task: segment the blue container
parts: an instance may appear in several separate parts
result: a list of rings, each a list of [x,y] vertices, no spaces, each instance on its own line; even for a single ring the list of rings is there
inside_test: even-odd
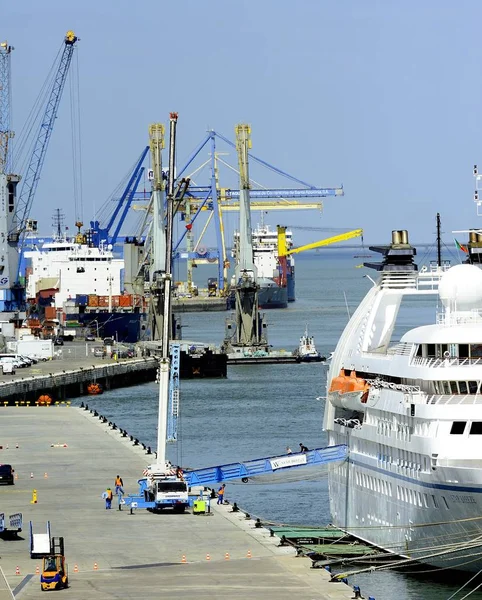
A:
[[[77,294],[76,296],[76,300],[75,304],[78,306],[87,306],[88,302],[88,295],[84,294]]]

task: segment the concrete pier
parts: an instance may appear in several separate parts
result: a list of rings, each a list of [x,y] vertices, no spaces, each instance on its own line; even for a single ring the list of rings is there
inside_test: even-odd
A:
[[[231,513],[228,505],[214,506],[210,515],[175,514],[167,511],[157,516],[145,511],[118,511],[115,498],[111,510],[106,510],[101,495],[108,486],[114,489],[115,475],[121,475],[126,493],[136,493],[138,479],[151,458],[142,449],[85,410],[64,405],[47,407],[0,407],[0,462],[12,464],[18,477],[14,486],[0,486],[0,510],[7,516],[18,511],[23,513],[24,529],[19,540],[0,540],[0,566],[16,597],[22,599],[40,598],[39,576],[34,573],[41,560],[30,560],[28,526],[31,519],[36,533],[45,532],[47,520],[51,523],[52,536],[64,536],[71,588],[61,591],[62,596],[78,600],[116,598],[132,599],[217,598],[306,600],[321,599],[344,600],[353,596],[351,589],[342,583],[329,583],[329,574],[323,569],[310,569],[310,560],[296,557],[293,548],[278,546],[279,540],[266,529],[258,529],[241,513]],[[0,584],[0,598],[10,598]],[[37,504],[31,504],[34,488],[37,492]],[[14,574],[19,566],[20,575]]]

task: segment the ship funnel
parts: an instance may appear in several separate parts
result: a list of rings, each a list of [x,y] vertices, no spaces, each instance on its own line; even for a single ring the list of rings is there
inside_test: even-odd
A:
[[[407,230],[393,230],[392,233],[392,244],[395,245],[407,245],[409,244],[408,239],[408,234]]]

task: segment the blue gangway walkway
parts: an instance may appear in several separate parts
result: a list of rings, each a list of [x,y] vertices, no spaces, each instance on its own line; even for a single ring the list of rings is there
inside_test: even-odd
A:
[[[325,465],[346,460],[348,453],[347,445],[338,445],[314,449],[304,453],[294,453],[271,457],[255,459],[243,462],[239,462],[193,470],[184,472],[184,478],[189,486],[198,485],[207,485],[240,479],[244,482],[249,482],[250,478],[286,473],[294,474],[294,471],[299,471],[299,478],[303,480],[303,469]]]

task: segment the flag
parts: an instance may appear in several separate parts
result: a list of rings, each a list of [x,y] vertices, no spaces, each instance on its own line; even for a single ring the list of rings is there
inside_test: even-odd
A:
[[[457,248],[465,253],[469,254],[468,253],[468,249],[466,246],[462,245],[454,238],[454,241]]]

